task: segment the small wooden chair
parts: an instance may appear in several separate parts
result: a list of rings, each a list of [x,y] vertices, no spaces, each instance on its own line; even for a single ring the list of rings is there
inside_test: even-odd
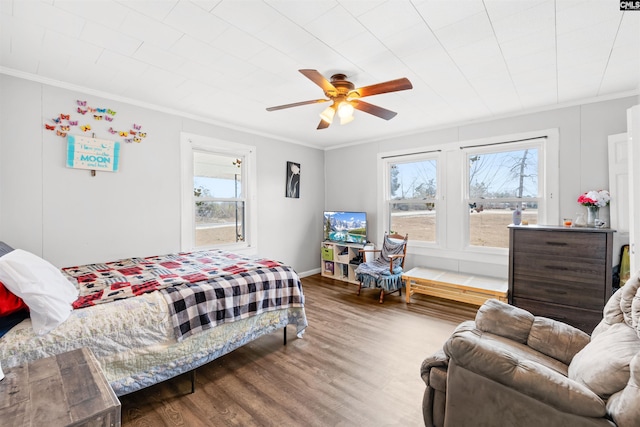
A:
[[[392,234],[385,233],[382,249],[361,249],[359,252],[363,254],[363,261],[355,271],[356,277],[359,282],[358,296],[364,286],[366,288],[373,287],[381,289],[379,302],[384,303],[384,296],[396,292],[401,296],[403,283],[402,276],[406,254],[408,238],[408,234],[404,236],[396,233]],[[371,262],[367,262],[367,252],[379,253],[379,256]]]

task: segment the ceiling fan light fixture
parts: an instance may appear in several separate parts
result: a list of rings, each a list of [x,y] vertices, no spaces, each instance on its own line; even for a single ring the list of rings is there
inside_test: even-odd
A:
[[[344,117],[340,117],[340,124],[343,125],[347,124],[353,121],[354,120],[354,116],[352,115],[350,116]]]
[[[353,121],[354,110],[356,109],[385,120],[389,120],[396,116],[396,112],[362,101],[360,98],[381,94],[406,90],[414,88],[408,78],[402,78],[356,88],[352,82],[348,81],[345,74],[335,74],[331,76],[331,81],[327,80],[321,73],[313,69],[302,69],[297,70],[322,89],[327,98],[310,100],[276,106],[267,108],[267,111],[272,111],[312,104],[328,102],[332,102],[331,106],[327,108],[320,114],[321,120],[316,129],[327,129],[333,121],[337,112],[342,125]]]
[[[333,105],[328,107],[320,114],[320,118],[324,121],[331,124],[335,115],[336,111]]]
[[[338,114],[341,119],[345,119],[352,118],[349,121],[353,120],[354,107],[348,102],[344,101],[339,104],[338,109]]]

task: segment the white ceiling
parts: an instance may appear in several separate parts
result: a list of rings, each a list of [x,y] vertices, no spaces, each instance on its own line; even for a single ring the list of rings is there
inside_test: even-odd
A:
[[[591,100],[640,93],[640,11],[619,11],[619,0],[399,0],[377,1],[353,0],[122,0],[0,0],[0,71],[116,99],[134,100],[139,105],[154,106],[253,132],[323,148],[371,140],[433,128]],[[366,101],[399,113],[389,122],[358,110],[352,123],[342,126],[335,122],[329,129],[316,130],[320,113],[328,104],[314,104],[267,113],[266,107],[325,97],[321,89],[296,70],[305,68],[316,69],[328,79],[334,73],[344,73],[358,87],[404,77],[411,79],[413,90],[367,97]]]

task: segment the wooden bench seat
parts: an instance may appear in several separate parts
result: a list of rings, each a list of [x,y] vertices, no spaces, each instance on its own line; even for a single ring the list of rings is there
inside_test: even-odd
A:
[[[420,267],[416,267],[403,274],[406,288],[406,300],[409,304],[412,294],[423,294],[457,301],[480,306],[488,299],[494,298],[508,303],[508,280],[504,279],[436,269]]]

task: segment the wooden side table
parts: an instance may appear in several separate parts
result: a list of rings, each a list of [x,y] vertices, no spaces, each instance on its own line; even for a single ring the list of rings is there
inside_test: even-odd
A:
[[[120,403],[104,376],[96,359],[90,349],[82,348],[15,367],[4,369],[5,377],[0,383],[0,424],[11,426],[70,426],[117,427],[121,425]]]

